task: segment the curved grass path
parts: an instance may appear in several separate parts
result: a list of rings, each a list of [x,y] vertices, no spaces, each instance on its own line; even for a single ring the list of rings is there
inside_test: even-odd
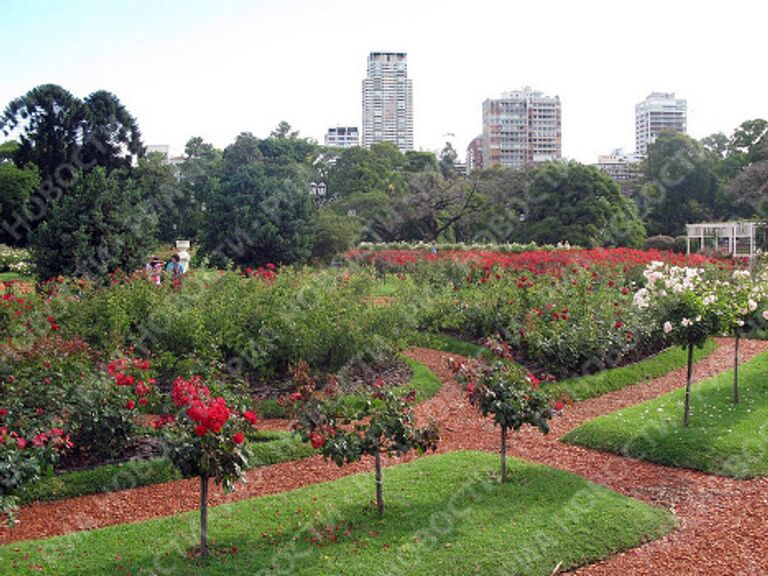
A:
[[[666,537],[578,570],[577,574],[768,574],[768,523],[763,522],[768,513],[768,479],[741,481],[707,475],[693,471],[673,469],[561,443],[556,438],[589,419],[655,397],[684,384],[685,368],[652,380],[573,405],[553,422],[551,435],[543,436],[529,429],[510,437],[510,454],[573,472],[629,496],[673,510],[680,520],[679,529]],[[114,524],[137,521],[194,509],[197,503],[197,481],[187,480],[114,493],[81,497],[53,503],[38,503],[22,508],[19,526],[11,532],[0,528],[0,543],[48,536]],[[408,354],[431,368],[445,384],[439,394],[417,407],[419,418],[433,417],[441,423],[441,452],[463,449],[498,450],[498,432],[489,421],[478,416],[466,402],[444,363],[449,354],[416,348]],[[212,504],[279,492],[372,469],[370,458],[340,469],[318,456],[299,461],[279,464],[250,471],[247,484],[240,484],[236,492],[227,496],[214,489]],[[694,377],[697,381],[729,369],[733,350],[730,339],[718,339],[718,349],[695,366]],[[742,362],[768,349],[768,342],[748,341],[742,343]]]

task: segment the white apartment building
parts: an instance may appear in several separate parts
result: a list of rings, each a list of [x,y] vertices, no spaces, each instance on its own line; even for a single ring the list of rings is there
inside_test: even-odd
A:
[[[558,96],[551,97],[527,87],[521,90],[503,93],[499,99],[487,99],[483,104],[482,159],[485,167],[496,164],[516,168],[545,162],[562,158],[561,102]]]
[[[332,127],[334,128],[329,128],[324,138],[324,142],[326,146],[338,147],[343,148],[356,146],[360,146],[360,135],[357,127]]]
[[[655,141],[662,131],[673,131],[685,133],[687,126],[687,100],[675,98],[675,93],[669,93],[653,92],[643,101],[637,104],[635,108],[635,124],[636,154],[643,157],[647,154],[647,146]]]
[[[367,68],[367,77],[362,81],[363,126],[363,146],[368,147],[377,142],[392,142],[402,151],[412,150],[414,146],[413,137],[413,119],[412,82],[407,76],[407,54],[399,52],[371,52],[368,57]]]

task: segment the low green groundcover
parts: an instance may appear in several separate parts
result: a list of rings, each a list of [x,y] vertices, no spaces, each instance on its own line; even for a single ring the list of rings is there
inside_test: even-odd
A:
[[[281,494],[224,505],[212,509],[209,522],[213,553],[207,561],[200,560],[190,553],[199,538],[197,514],[192,513],[43,540],[15,543],[0,548],[0,570],[20,575],[45,573],[66,575],[165,574],[195,576],[247,574],[346,575],[394,575],[551,574],[556,567],[569,568],[596,560],[665,534],[675,526],[672,514],[620,495],[564,471],[517,460],[510,462],[511,482],[498,484],[498,456],[486,453],[458,452],[419,459],[414,462],[384,470],[385,515],[380,520],[371,501],[374,490],[372,474],[362,474]]]
[[[107,464],[92,468],[44,477],[28,486],[20,495],[22,504],[38,501],[52,501],[84,495],[122,490],[180,479],[181,475],[168,459],[162,458],[145,460],[135,460],[117,464]],[[299,437],[289,432],[275,431],[260,431],[257,436],[257,441],[247,445],[249,467],[259,467],[309,457],[317,452],[307,443],[301,441]]]
[[[762,354],[739,367],[741,401],[737,406],[732,403],[733,372],[729,371],[693,385],[691,420],[688,428],[683,428],[684,376],[680,380],[681,388],[656,399],[591,420],[564,436],[563,441],[583,446],[613,452],[670,466],[693,468],[707,472],[740,478],[746,478],[768,474],[768,425],[768,354]]]
[[[687,351],[679,347],[673,347],[657,354],[626,366],[604,370],[598,373],[567,379],[554,384],[555,396],[563,395],[575,401],[581,401],[661,376],[687,364]],[[473,358],[480,358],[492,361],[496,359],[488,348],[444,334],[430,336],[426,344],[436,349]],[[695,360],[699,361],[715,351],[717,347],[715,340],[708,340],[702,349],[695,349]]]

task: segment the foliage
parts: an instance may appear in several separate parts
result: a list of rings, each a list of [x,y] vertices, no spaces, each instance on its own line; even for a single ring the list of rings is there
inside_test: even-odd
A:
[[[143,460],[131,460],[115,464],[106,464],[86,469],[61,473],[41,478],[37,481],[27,484],[19,495],[20,503],[29,503],[37,501],[56,501],[91,494],[106,493],[173,481],[182,478],[179,470],[165,457]],[[248,465],[253,468],[307,457],[315,454],[315,450],[288,432],[256,432],[255,439],[246,448]],[[163,420],[157,419],[157,425],[161,425]]]
[[[0,161],[0,222],[10,223],[14,221],[14,215],[23,215],[25,206],[40,185],[40,178],[37,168],[31,163],[20,169],[12,163]],[[28,228],[22,227],[0,226],[0,242],[17,246],[26,245]]]
[[[246,440],[250,438],[258,420],[257,416],[248,409],[240,413],[231,409],[223,397],[213,398],[210,391],[199,376],[186,380],[180,377],[174,382],[171,394],[177,414],[164,416],[162,429],[168,457],[184,477],[200,477],[200,501],[201,529],[200,552],[203,557],[208,555],[207,523],[208,493],[209,478],[229,491],[234,489],[234,482],[242,477],[248,465],[244,448]]]
[[[644,272],[646,286],[638,291],[633,298],[635,306],[642,310],[650,310],[658,326],[664,333],[669,342],[685,347],[691,346],[702,347],[709,337],[728,330],[733,321],[730,316],[731,311],[727,303],[729,289],[699,269],[671,266],[658,261],[650,263]]]
[[[245,266],[262,266],[267,263],[302,263],[310,257],[311,237],[306,232],[312,220],[313,210],[308,191],[311,174],[311,158],[296,159],[308,151],[308,144],[300,138],[271,138],[261,142],[250,133],[238,135],[237,140],[223,151],[224,166],[220,189],[210,190],[216,194],[206,199],[207,215],[203,224],[202,250],[210,259],[211,263],[222,267],[229,263]]]
[[[716,173],[716,161],[714,155],[696,141],[684,134],[669,132],[664,132],[648,147],[644,170],[644,179],[646,183],[638,203],[642,212],[647,214],[647,227],[650,234],[664,234],[674,236],[683,233],[685,224],[704,221],[712,217],[718,190],[718,181]]]
[[[549,420],[553,414],[549,395],[540,389],[540,382],[536,376],[511,363],[498,361],[492,364],[468,365],[451,360],[450,367],[458,379],[464,386],[464,390],[471,404],[484,416],[492,416],[494,424],[501,428],[501,481],[505,482],[507,478],[506,444],[508,430],[517,431],[525,425],[536,428],[545,435],[549,432]],[[562,401],[555,405],[556,410],[563,409]],[[505,350],[505,343],[500,343],[501,350]]]
[[[291,401],[301,403],[296,427],[303,440],[310,442],[314,448],[319,449],[325,458],[333,460],[338,466],[358,461],[365,455],[374,456],[376,465],[377,508],[380,516],[384,510],[381,473],[381,453],[400,457],[414,449],[419,453],[436,449],[439,436],[435,422],[423,428],[417,428],[411,405],[417,400],[415,390],[395,391],[385,388],[381,380],[377,382],[374,390],[369,396],[350,403],[339,392],[333,381],[327,383],[322,391],[318,391],[314,380],[304,365],[297,368],[294,378],[298,390],[291,396]]]
[[[118,268],[135,269],[142,265],[145,256],[153,242],[153,235],[157,222],[133,181],[124,179],[116,172],[108,174],[100,167],[81,177],[69,192],[53,205],[44,223],[31,235],[30,246],[41,279],[47,279],[62,274],[78,276],[100,276]]]
[[[59,85],[48,84],[37,86],[8,104],[0,121],[0,126],[6,134],[12,131],[19,131],[20,146],[13,156],[17,166],[22,167],[30,163],[37,167],[43,180],[59,183],[66,177],[70,177],[72,170],[87,169],[99,166],[109,171],[119,168],[129,168],[133,157],[143,155],[143,148],[137,123],[115,95],[105,91],[96,91],[81,101]]]
[[[312,256],[313,260],[327,265],[337,256],[347,251],[359,241],[361,230],[357,219],[338,215],[328,210],[320,210],[312,226]]]
[[[567,571],[666,534],[676,525],[671,513],[626,497],[564,471],[519,460],[510,463],[517,481],[503,484],[488,481],[496,465],[494,455],[480,452],[450,452],[387,468],[387,483],[406,505],[393,506],[393,513],[379,520],[368,505],[369,495],[359,487],[367,475],[353,476],[284,493],[241,501],[212,509],[214,537],[224,545],[214,562],[201,562],[176,552],[163,559],[163,568],[180,576],[225,576],[229,574],[255,574],[273,571],[321,576],[379,574],[394,570],[414,576],[464,576],[472,573],[489,574],[499,572],[549,576],[558,560]],[[74,576],[86,572],[94,576],[113,575],[117,556],[124,570],[137,573],[157,559],[158,551],[183,548],[189,541],[191,514],[183,514],[139,523],[115,526],[42,541],[18,542],[0,548],[0,555],[18,564],[18,576],[39,575],[33,565],[43,564],[46,572]],[[531,530],[531,518],[536,517],[538,529]]]
[[[687,359],[686,353],[678,347],[673,347],[652,356],[625,366],[611,368],[595,373],[567,379],[554,384],[554,388],[561,395],[574,401],[581,401],[636,384],[649,381],[686,365]],[[694,352],[694,360],[698,361],[710,355],[717,347],[714,340],[707,340],[703,347]]]
[[[60,451],[72,446],[68,436],[59,428],[40,428],[34,433],[22,434],[13,428],[13,415],[9,416],[7,409],[1,407],[0,428],[0,520],[4,517],[12,525],[15,520],[13,514],[17,505],[17,493],[28,483],[37,479],[45,468],[56,461]]]
[[[533,170],[529,193],[530,201],[524,213],[525,221],[521,228],[522,237],[527,241],[552,244],[563,241],[587,247],[608,246],[640,247],[645,236],[645,227],[640,219],[634,202],[623,195],[615,182],[596,168],[571,162],[567,163],[549,163]]]

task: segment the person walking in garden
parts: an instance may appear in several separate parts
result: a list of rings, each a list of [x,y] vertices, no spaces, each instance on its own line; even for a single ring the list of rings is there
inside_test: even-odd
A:
[[[145,268],[148,277],[151,281],[157,285],[161,284],[162,263],[156,255],[152,255],[150,259]]]
[[[184,266],[181,263],[179,254],[174,253],[171,260],[166,267],[166,271],[172,273],[172,280],[178,280],[185,272]]]

